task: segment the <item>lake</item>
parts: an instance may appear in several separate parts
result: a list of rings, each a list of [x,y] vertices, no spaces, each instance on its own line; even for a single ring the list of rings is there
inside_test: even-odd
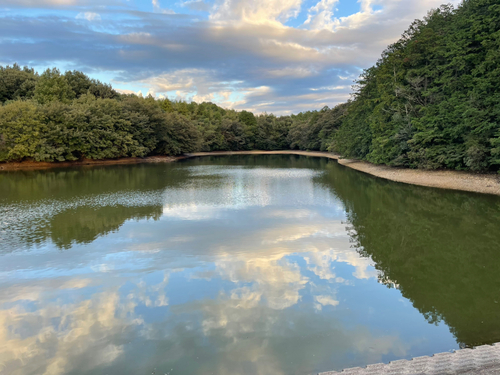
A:
[[[174,163],[8,172],[0,173],[0,374],[25,375],[87,374],[100,375],[134,374],[303,375],[437,353],[500,341],[500,197],[411,186],[378,179],[339,165],[333,160],[292,155],[198,157]]]

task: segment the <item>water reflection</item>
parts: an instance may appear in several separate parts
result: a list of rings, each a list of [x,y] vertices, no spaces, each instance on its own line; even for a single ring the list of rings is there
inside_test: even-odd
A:
[[[334,173],[322,174],[322,183],[326,186],[334,186],[335,193],[345,204],[349,221],[355,230],[352,234],[354,246],[361,255],[373,259],[380,273],[379,280],[389,286],[396,286],[426,318],[431,323],[446,322],[462,347],[500,342],[500,263],[496,261],[500,247],[500,199],[497,197],[405,186],[346,171],[342,176]]]
[[[499,199],[424,189],[376,180],[321,159],[290,156],[201,158],[171,165],[140,165],[60,171],[0,174],[0,236],[0,374],[206,374],[306,374],[428,354],[483,342],[499,341],[498,277],[498,267],[490,258],[498,248]]]

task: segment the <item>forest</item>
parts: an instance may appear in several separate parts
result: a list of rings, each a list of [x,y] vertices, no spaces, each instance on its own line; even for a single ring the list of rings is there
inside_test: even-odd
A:
[[[66,161],[159,155],[177,155],[197,151],[276,150],[291,149],[331,151],[346,157],[364,160],[377,164],[411,168],[465,170],[479,172],[500,172],[500,2],[496,0],[464,0],[457,8],[447,5],[430,11],[424,19],[414,21],[397,42],[388,47],[374,66],[363,71],[353,88],[352,99],[342,104],[288,116],[279,116],[224,109],[212,103],[198,103],[121,94],[111,87],[78,71],[61,72],[54,67],[38,74],[34,69],[17,65],[0,67],[0,162],[29,160],[40,161]]]

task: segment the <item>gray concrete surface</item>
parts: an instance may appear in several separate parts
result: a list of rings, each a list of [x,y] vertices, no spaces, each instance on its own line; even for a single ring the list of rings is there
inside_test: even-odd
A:
[[[500,375],[500,343],[478,347],[474,349],[464,349],[453,352],[437,354],[431,357],[420,357],[409,360],[400,360],[384,364],[371,365],[365,368],[357,368],[347,369],[340,372],[326,372],[318,375],[422,375]]]

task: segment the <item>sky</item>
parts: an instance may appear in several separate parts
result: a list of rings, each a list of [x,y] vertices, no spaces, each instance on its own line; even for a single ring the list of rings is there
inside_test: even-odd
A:
[[[350,98],[352,84],[362,71],[375,63],[387,45],[396,41],[414,19],[423,18],[429,10],[443,4],[444,0],[154,0],[0,0],[0,65],[18,64],[33,66],[38,72],[56,65],[61,71],[79,70],[124,92],[198,102],[209,101],[227,108],[264,113],[287,114],[336,106]],[[457,6],[460,0],[449,0]]]

